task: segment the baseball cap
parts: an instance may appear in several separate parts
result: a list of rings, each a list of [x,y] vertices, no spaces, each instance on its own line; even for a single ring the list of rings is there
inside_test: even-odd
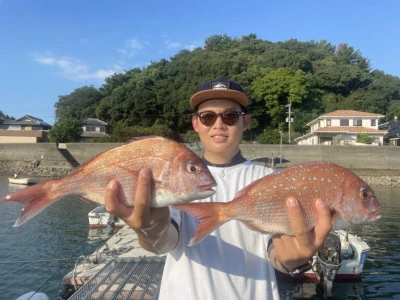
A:
[[[230,100],[236,102],[242,106],[242,107],[246,107],[248,104],[248,98],[244,93],[242,87],[236,82],[232,80],[221,77],[217,77],[217,78],[210,80],[199,86],[195,94],[191,97],[190,102],[191,107],[194,109],[203,102],[210,100],[217,99],[223,99]]]

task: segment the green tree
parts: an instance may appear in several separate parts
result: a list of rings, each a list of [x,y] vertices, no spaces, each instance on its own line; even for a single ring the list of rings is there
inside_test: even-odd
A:
[[[372,144],[376,139],[377,138],[371,137],[366,133],[357,133],[356,138],[356,142],[361,143],[368,144]]]
[[[395,100],[390,102],[389,106],[387,111],[386,118],[387,121],[400,120],[400,100]]]
[[[96,107],[100,102],[102,96],[101,92],[97,88],[85,86],[74,90],[71,94],[63,96],[59,96],[59,101],[55,104],[56,114],[56,120],[60,120],[64,118],[73,118],[79,120],[83,120],[83,119],[96,116]]]
[[[15,120],[15,118],[13,117],[11,117],[5,114],[0,110],[0,125],[4,123],[4,121],[9,120]]]
[[[71,118],[65,118],[60,120],[54,124],[54,126],[50,129],[49,134],[49,138],[51,142],[59,143],[74,142],[78,142],[82,133],[82,126],[81,122],[75,119]]]
[[[370,71],[369,61],[361,56],[361,52],[345,44],[334,46],[326,40],[301,42],[295,39],[275,43],[257,38],[255,34],[239,37],[232,37],[225,35],[215,35],[207,38],[202,46],[191,51],[182,50],[168,60],[162,59],[142,69],[134,68],[123,73],[110,76],[99,89],[85,86],[74,91],[70,95],[61,96],[55,106],[57,121],[69,116],[78,120],[90,117],[96,117],[110,124],[114,129],[114,133],[119,132],[127,138],[156,124],[164,126],[174,133],[174,137],[180,135],[185,137],[185,133],[191,129],[191,117],[192,111],[188,101],[199,85],[206,81],[217,76],[224,76],[240,82],[249,99],[249,107],[252,117],[249,128],[244,134],[244,139],[255,142],[263,130],[278,129],[287,132],[287,110],[286,106],[291,100],[294,119],[292,130],[293,137],[309,128],[303,124],[308,121],[301,114],[316,116],[339,109],[354,109],[379,113],[391,116],[397,114],[394,103],[400,100],[400,78],[386,74],[378,70]],[[170,134],[166,131],[153,128],[155,133]]]
[[[306,77],[304,72],[300,70],[294,70],[287,68],[281,68],[279,69],[270,71],[267,75],[256,79],[253,84],[253,89],[256,96],[260,99],[264,100],[267,114],[271,117],[271,123],[276,126],[285,121],[287,109],[286,106],[290,102],[298,104],[301,104],[303,100],[308,96],[308,86],[306,81]]]
[[[265,129],[262,134],[259,135],[257,141],[261,144],[280,144],[281,138],[281,134],[278,129],[269,130]]]

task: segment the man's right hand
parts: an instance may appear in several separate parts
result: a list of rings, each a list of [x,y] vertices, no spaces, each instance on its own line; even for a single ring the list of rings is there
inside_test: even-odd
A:
[[[120,218],[137,233],[140,245],[147,250],[157,253],[160,251],[155,247],[160,243],[160,239],[169,238],[162,235],[168,235],[168,229],[170,225],[170,215],[168,207],[154,208],[150,207],[151,201],[151,172],[147,169],[141,169],[139,173],[136,193],[135,196],[134,206],[126,206],[118,197],[118,192],[121,185],[115,180],[111,180],[108,184],[105,190],[105,207],[108,212]]]

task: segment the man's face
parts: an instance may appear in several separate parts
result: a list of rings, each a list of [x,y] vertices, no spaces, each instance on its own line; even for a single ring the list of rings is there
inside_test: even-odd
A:
[[[243,131],[247,129],[250,119],[249,114],[244,115],[240,115],[237,122],[231,126],[225,125],[220,116],[217,118],[214,124],[208,127],[202,124],[198,116],[194,116],[192,119],[192,124],[194,129],[199,135],[201,141],[205,148],[205,155],[207,152],[214,153],[226,153],[228,155],[234,155],[238,151]],[[242,111],[240,105],[235,102],[228,100],[210,100],[203,103],[198,107],[198,113],[206,112],[222,113],[227,111],[240,112]]]

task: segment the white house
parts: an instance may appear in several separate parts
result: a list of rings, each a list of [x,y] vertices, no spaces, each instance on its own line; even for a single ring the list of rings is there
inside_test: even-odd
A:
[[[85,142],[96,138],[100,138],[109,137],[107,133],[108,129],[108,124],[105,122],[98,119],[93,118],[89,118],[82,121],[82,127],[81,142]]]
[[[383,144],[383,139],[386,133],[386,131],[378,129],[379,120],[384,117],[384,115],[372,113],[349,110],[338,110],[320,116],[307,124],[311,129],[310,133],[304,135],[293,140],[300,145],[331,145],[335,143],[342,144],[356,144],[356,135],[359,133],[365,133],[371,137],[375,137],[376,139],[374,144]]]
[[[37,143],[48,142],[48,132],[51,128],[51,125],[50,125],[41,119],[28,115],[27,115],[15,120],[6,120],[3,125],[0,125],[0,143]]]

